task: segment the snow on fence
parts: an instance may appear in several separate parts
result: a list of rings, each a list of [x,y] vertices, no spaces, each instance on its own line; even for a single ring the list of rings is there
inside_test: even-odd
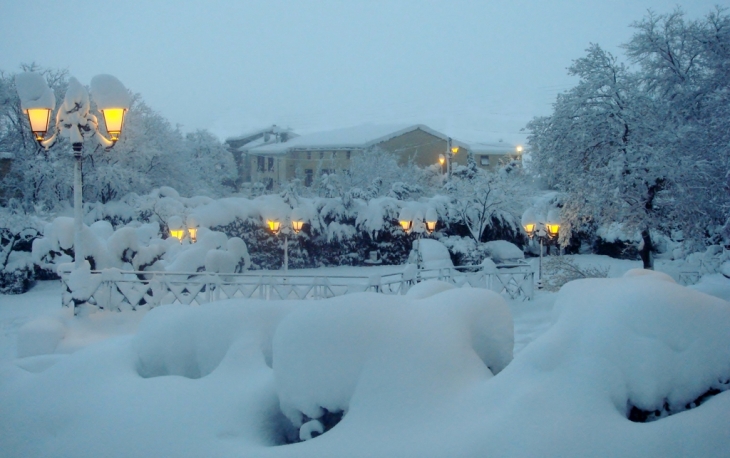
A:
[[[480,265],[466,267],[420,270],[415,276],[406,272],[371,276],[317,275],[295,275],[269,272],[233,274],[130,271],[111,269],[99,271],[89,271],[83,282],[83,287],[71,287],[79,282],[71,281],[72,271],[60,270],[63,291],[61,304],[65,307],[74,307],[77,314],[80,308],[88,306],[104,310],[120,311],[125,310],[148,310],[159,305],[178,303],[199,305],[220,300],[238,298],[251,298],[267,300],[302,299],[320,299],[359,292],[370,291],[385,294],[405,294],[413,284],[430,278],[449,282],[461,287],[465,286],[492,289],[512,299],[532,300],[534,273],[528,266],[491,273],[482,271]]]

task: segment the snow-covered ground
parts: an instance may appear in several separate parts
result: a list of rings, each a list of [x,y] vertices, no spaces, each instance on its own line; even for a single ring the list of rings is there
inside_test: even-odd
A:
[[[0,448],[2,457],[56,456],[93,457],[177,456],[406,457],[485,456],[730,456],[730,363],[730,281],[718,274],[704,277],[694,288],[684,288],[662,274],[635,270],[641,263],[588,255],[575,257],[577,264],[609,267],[609,278],[573,281],[556,293],[541,291],[529,302],[506,301],[490,291],[454,288],[440,283],[421,284],[404,297],[362,293],[320,301],[279,301],[233,300],[199,306],[160,306],[149,313],[98,313],[79,319],[60,307],[60,284],[43,281],[25,295],[0,297]],[[357,274],[358,268],[326,268],[329,274]],[[646,424],[628,420],[641,415],[660,418]],[[315,435],[325,429],[322,435],[301,443],[282,444]],[[658,270],[671,271],[673,266],[658,264]]]

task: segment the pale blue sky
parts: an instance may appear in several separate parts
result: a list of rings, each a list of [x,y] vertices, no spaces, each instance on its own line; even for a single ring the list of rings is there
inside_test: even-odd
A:
[[[65,68],[85,85],[97,73],[112,73],[170,121],[188,130],[207,128],[222,138],[275,122],[305,132],[369,123],[422,123],[465,140],[523,140],[520,128],[534,116],[547,114],[556,94],[573,83],[564,70],[594,41],[613,52],[632,35],[628,24],[641,18],[649,8],[664,14],[679,4],[692,19],[707,14],[716,2],[700,0],[605,0],[427,1],[405,0],[383,1],[268,0],[188,2],[184,1],[127,0],[120,2],[0,0],[0,70],[16,71],[21,62],[35,62],[43,66]]]

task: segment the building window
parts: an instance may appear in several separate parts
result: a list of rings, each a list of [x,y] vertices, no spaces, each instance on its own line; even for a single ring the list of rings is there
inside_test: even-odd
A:
[[[324,151],[320,151],[320,159],[324,159]]]
[[[312,156],[311,158],[311,151],[307,151],[307,159],[310,160],[311,160]]]
[[[273,157],[269,157],[268,160],[268,165],[267,170],[270,172],[274,170],[274,159]]]
[[[332,159],[335,159],[336,157],[336,151],[333,151],[332,154]]]
[[[257,171],[259,172],[263,172],[265,169],[265,158],[260,156],[258,156],[257,159]]]
[[[304,185],[308,187],[312,186],[313,182],[313,169],[307,169],[306,168],[305,173]]]
[[[346,154],[347,161],[348,160],[352,159],[351,158],[351,151],[347,151]]]
[[[272,191],[274,183],[273,178],[267,177],[269,178],[265,178],[264,181],[265,189],[268,191]]]
[[[490,165],[490,161],[489,156],[483,155],[484,156],[480,156],[480,164],[483,166],[488,166]]]

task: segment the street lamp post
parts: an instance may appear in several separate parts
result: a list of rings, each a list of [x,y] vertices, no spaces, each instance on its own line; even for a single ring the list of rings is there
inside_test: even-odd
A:
[[[129,107],[130,99],[127,90],[119,80],[110,75],[96,75],[91,82],[91,97],[85,87],[74,78],[70,78],[64,99],[57,112],[53,134],[46,138],[50,125],[50,112],[56,108],[56,98],[41,74],[34,72],[25,72],[17,75],[15,79],[17,91],[21,101],[21,108],[26,114],[36,141],[45,149],[50,148],[56,141],[59,135],[69,138],[75,160],[74,173],[74,267],[78,270],[85,259],[82,234],[83,222],[82,177],[83,146],[86,141],[93,138],[97,144],[109,149],[115,145],[121,134],[125,114]],[[106,138],[99,130],[98,118],[91,112],[91,100],[103,117],[107,132],[110,138]]]
[[[412,232],[413,228],[414,219],[421,219],[419,218],[414,218],[411,209],[403,208],[399,216],[399,223],[406,234],[410,234]],[[429,235],[433,233],[436,227],[438,218],[436,212],[433,208],[429,208],[426,213],[426,217],[422,221]],[[421,245],[420,240],[421,236],[421,232],[419,232],[418,237],[415,242],[417,256],[416,263],[419,270],[422,260]]]
[[[284,249],[284,271],[288,273],[288,237],[290,232],[288,227],[281,228],[281,223],[277,220],[268,220],[267,223],[269,228],[274,235],[283,234],[285,238]],[[299,212],[295,209],[290,217],[291,221],[291,228],[295,234],[299,233],[303,227],[304,221],[299,215]]]
[[[540,245],[539,269],[538,284],[538,289],[542,289],[542,268],[543,244],[548,244],[552,241],[556,241],[558,237],[560,227],[558,210],[551,210],[548,214],[548,218],[546,222],[543,217],[537,217],[532,209],[527,209],[522,216],[522,224],[525,231],[531,240],[537,235]]]

